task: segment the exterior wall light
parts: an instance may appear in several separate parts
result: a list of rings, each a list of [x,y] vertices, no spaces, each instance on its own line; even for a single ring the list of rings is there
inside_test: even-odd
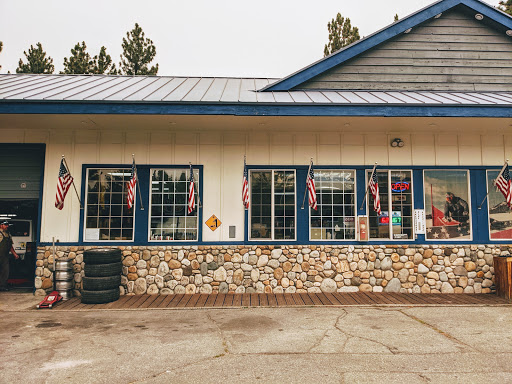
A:
[[[411,32],[412,30],[412,28],[410,28],[406,30],[405,29],[404,33],[407,34]]]
[[[481,14],[477,13],[475,16],[475,19],[479,21],[483,20],[484,16]]]
[[[392,148],[393,147],[404,147],[405,143],[400,138],[396,138],[392,140],[390,144]]]
[[[438,14],[433,18],[437,19],[441,17],[442,15],[442,13]]]
[[[506,33],[508,36],[512,36],[512,30],[507,30]]]

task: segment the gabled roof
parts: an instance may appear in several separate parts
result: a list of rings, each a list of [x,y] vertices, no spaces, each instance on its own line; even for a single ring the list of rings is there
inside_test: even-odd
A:
[[[357,56],[374,48],[380,44],[390,40],[395,37],[429,20],[442,13],[459,6],[464,6],[484,16],[485,23],[489,23],[502,29],[504,33],[508,30],[512,30],[512,17],[501,11],[479,0],[442,0],[424,8],[413,14],[398,21],[383,29],[336,52],[294,73],[263,88],[259,91],[289,91],[303,83]]]

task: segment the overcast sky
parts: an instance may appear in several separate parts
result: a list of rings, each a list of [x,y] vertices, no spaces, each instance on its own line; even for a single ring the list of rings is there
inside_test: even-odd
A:
[[[402,18],[434,2],[434,0],[367,0],[363,1],[345,0],[261,0],[255,1],[231,0],[121,0],[90,0],[86,1],[58,0],[33,1],[0,0],[0,40],[5,45],[0,56],[1,73],[15,73],[20,57],[26,62],[23,52],[40,41],[46,53],[54,59],[55,74],[63,69],[63,57],[70,57],[70,50],[77,42],[85,41],[90,55],[96,55],[103,44],[118,65],[122,39],[138,22],[148,38],[152,39],[157,49],[156,61],[160,66],[158,75],[283,77],[321,58],[328,35],[326,25],[338,12],[351,19],[352,25],[359,27],[361,36],[366,36],[392,23],[395,12]],[[488,0],[489,4],[497,6],[500,0]]]

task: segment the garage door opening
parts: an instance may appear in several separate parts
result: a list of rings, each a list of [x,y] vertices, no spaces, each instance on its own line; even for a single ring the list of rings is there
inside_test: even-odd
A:
[[[10,224],[9,231],[13,239],[13,247],[20,258],[16,260],[11,254],[9,258],[9,274],[8,285],[12,288],[31,288],[34,284],[35,266],[37,254],[36,238],[37,234],[38,212],[39,200],[28,200],[0,200],[0,220],[8,220]]]
[[[42,180],[43,175],[45,146],[36,144],[0,144],[0,220],[7,220],[10,224],[9,231],[13,238],[13,245],[20,258],[16,261],[13,256],[9,255],[9,275],[8,284],[10,288],[33,288],[35,275],[37,252],[37,246],[39,230]]]

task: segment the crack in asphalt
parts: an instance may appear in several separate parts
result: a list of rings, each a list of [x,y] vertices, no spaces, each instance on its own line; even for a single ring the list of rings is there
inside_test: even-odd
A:
[[[223,332],[221,328],[216,321],[212,318],[210,313],[207,313],[207,317],[215,326],[216,327],[221,338],[223,347],[225,354],[229,354],[231,353],[229,349],[229,343]],[[221,357],[219,356],[214,356],[217,357]]]
[[[334,319],[333,328],[327,328],[317,342],[316,342],[308,349],[307,353],[308,353],[312,352],[315,348],[319,347],[326,337],[331,330],[332,330],[336,331],[337,329],[336,324],[342,319],[348,315],[347,311],[345,309],[341,309],[342,313]],[[343,345],[343,349],[344,349],[347,342],[350,337],[348,337],[345,341]]]
[[[377,341],[367,337],[359,336],[354,335],[341,328],[342,327],[338,324],[339,320],[343,319],[347,314],[345,314],[345,316],[339,318],[336,322],[335,327],[338,331],[348,337],[343,347],[343,350],[351,338],[356,338],[364,340],[380,345],[388,350],[391,354],[395,355],[399,353],[397,349],[393,347],[391,347],[379,341]]]
[[[411,314],[409,314],[400,309],[398,312],[411,319],[431,329],[449,340],[454,342],[457,344],[457,348],[464,349],[468,348],[477,352],[482,352],[477,348],[462,341],[458,339],[449,333],[440,329],[424,320],[421,319]]]

